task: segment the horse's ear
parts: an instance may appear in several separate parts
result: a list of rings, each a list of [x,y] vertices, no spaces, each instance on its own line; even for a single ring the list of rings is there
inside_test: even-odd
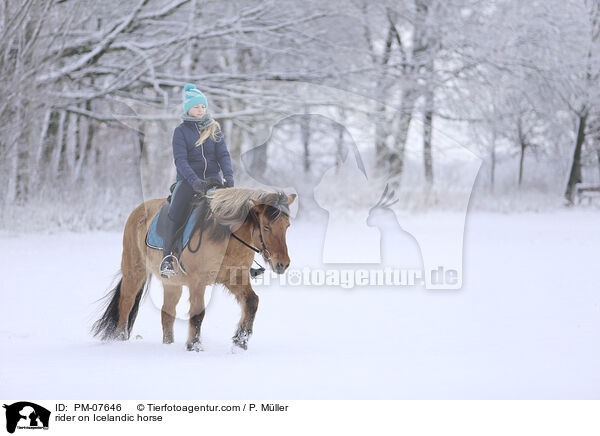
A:
[[[291,194],[287,196],[288,198],[288,206],[292,204],[296,198],[296,194]]]
[[[262,206],[263,208],[264,204],[255,199],[249,199],[249,203],[248,201],[249,206],[248,215],[250,215],[254,220],[258,220],[258,214],[262,213]]]
[[[249,199],[249,209],[251,210],[255,210],[260,208],[258,207],[264,204],[256,199]]]

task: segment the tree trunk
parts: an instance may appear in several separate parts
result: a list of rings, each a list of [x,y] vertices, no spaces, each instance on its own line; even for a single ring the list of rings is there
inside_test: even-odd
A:
[[[395,35],[393,22],[391,17],[389,17],[390,21],[382,55],[378,55],[375,48],[372,43],[370,33],[370,29],[365,28],[365,34],[369,46],[371,57],[374,63],[380,64],[382,68],[380,74],[377,75],[377,80],[375,86],[375,93],[378,104],[376,110],[375,143],[376,161],[379,168],[383,169],[387,168],[388,162],[388,148],[387,139],[389,132],[389,125],[386,107],[387,96],[389,95],[389,85],[387,82],[386,66],[388,65],[391,55],[392,47]]]
[[[385,103],[388,89],[387,88],[385,78],[385,70],[382,70],[381,74],[378,75],[378,79],[376,85],[376,92],[378,103],[375,115],[375,143],[376,161],[379,168],[385,169],[389,163],[388,158],[388,148],[387,139],[389,126],[388,125],[388,116]],[[382,62],[383,68],[388,63],[391,46],[391,33],[388,31],[388,37],[386,41],[386,48]]]
[[[58,175],[59,171],[64,139],[64,125],[66,116],[66,112],[62,109],[59,113],[59,119],[56,136],[56,140],[52,156],[50,169],[49,180],[56,180]]]
[[[596,150],[598,164],[599,174],[599,182],[600,180],[600,148],[599,146]]]
[[[402,100],[398,117],[394,148],[390,150],[388,156],[390,172],[391,184],[393,188],[399,187],[403,169],[405,148],[413,112],[413,108],[416,97],[416,93],[413,89],[403,90]]]
[[[18,137],[16,137],[7,144],[8,155],[7,159],[9,162],[8,183],[6,187],[5,208],[8,208],[16,200],[17,194],[18,171],[19,163],[18,141]]]
[[[71,181],[74,174],[76,163],[76,151],[78,139],[78,115],[71,112],[68,116],[67,128],[65,142],[65,171]]]
[[[519,168],[518,185],[521,186],[523,177],[523,174],[524,160],[526,145],[522,140],[520,143],[520,151]]]
[[[387,118],[384,104],[380,104],[376,112],[375,133],[375,144],[376,160],[378,168],[382,169],[386,169],[389,163],[389,152],[386,140],[387,138]]]
[[[87,165],[88,168],[93,168],[97,164],[98,160],[98,154],[96,150],[94,153],[93,146],[93,141],[95,133],[95,125],[96,121],[92,119],[88,119],[86,139],[85,146],[85,157],[86,161],[84,161],[83,165]],[[91,103],[87,101],[86,105],[86,109],[91,110]]]
[[[80,117],[79,122],[78,147],[78,152],[76,158],[76,165],[74,171],[72,175],[72,182],[75,182],[79,179],[83,165],[87,157],[87,153],[88,147],[87,145],[90,132],[90,125],[92,120],[85,117]]]
[[[581,156],[582,148],[585,138],[585,128],[588,114],[587,111],[579,116],[579,120],[578,131],[572,159],[570,171],[565,193],[565,197],[570,204],[572,204],[574,200],[575,190],[576,183],[581,183],[582,179],[581,170]]]
[[[519,167],[518,184],[520,188],[522,181],[523,175],[524,161],[525,151],[527,147],[527,139],[524,134],[522,128],[522,124],[520,117],[517,124],[517,136],[519,144],[520,150]]]
[[[48,132],[52,113],[52,109],[48,109],[45,113],[40,132],[39,140],[33,153],[32,153],[29,171],[29,185],[31,189],[35,190],[41,181],[41,173],[40,164],[46,144],[48,141]]]
[[[301,133],[304,152],[304,172],[310,172],[310,151],[309,147],[310,143],[310,127],[309,110],[307,105],[305,108],[305,114],[302,118],[301,127]]]
[[[425,179],[428,185],[432,185],[433,183],[432,145],[432,122],[433,116],[434,94],[433,89],[428,89],[425,96],[425,107],[423,129],[423,149],[424,167]]]
[[[496,155],[495,151],[496,147],[496,136],[497,136],[495,127],[493,127],[492,132],[491,144],[490,151],[490,190],[493,194],[495,183],[495,177]]]

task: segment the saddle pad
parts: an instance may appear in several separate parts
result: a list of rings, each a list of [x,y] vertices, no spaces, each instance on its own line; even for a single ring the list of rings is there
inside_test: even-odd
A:
[[[158,228],[165,228],[158,222],[169,218],[167,217],[169,206],[169,202],[164,204],[154,218],[146,236],[146,245],[151,248],[163,250],[163,238],[159,233]],[[193,229],[199,216],[200,206],[194,206],[184,227],[183,231],[178,231],[178,239],[177,243],[180,247],[185,248],[191,237]]]

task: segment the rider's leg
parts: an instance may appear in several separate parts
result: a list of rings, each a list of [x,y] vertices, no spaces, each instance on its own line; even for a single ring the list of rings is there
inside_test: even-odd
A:
[[[183,180],[178,183],[174,190],[172,195],[168,213],[168,218],[167,227],[165,231],[163,249],[163,259],[160,268],[161,276],[163,273],[167,276],[176,274],[173,262],[178,253],[174,253],[175,239],[175,235],[178,229],[183,225],[188,213],[191,199],[194,193],[192,188],[187,181]]]

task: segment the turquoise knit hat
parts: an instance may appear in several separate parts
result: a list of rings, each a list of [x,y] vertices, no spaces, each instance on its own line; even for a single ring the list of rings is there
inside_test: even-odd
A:
[[[185,85],[184,92],[184,103],[183,101],[184,108],[184,113],[187,115],[190,108],[198,104],[204,104],[208,111],[208,105],[206,97],[198,90],[194,84],[189,84],[189,83]]]

